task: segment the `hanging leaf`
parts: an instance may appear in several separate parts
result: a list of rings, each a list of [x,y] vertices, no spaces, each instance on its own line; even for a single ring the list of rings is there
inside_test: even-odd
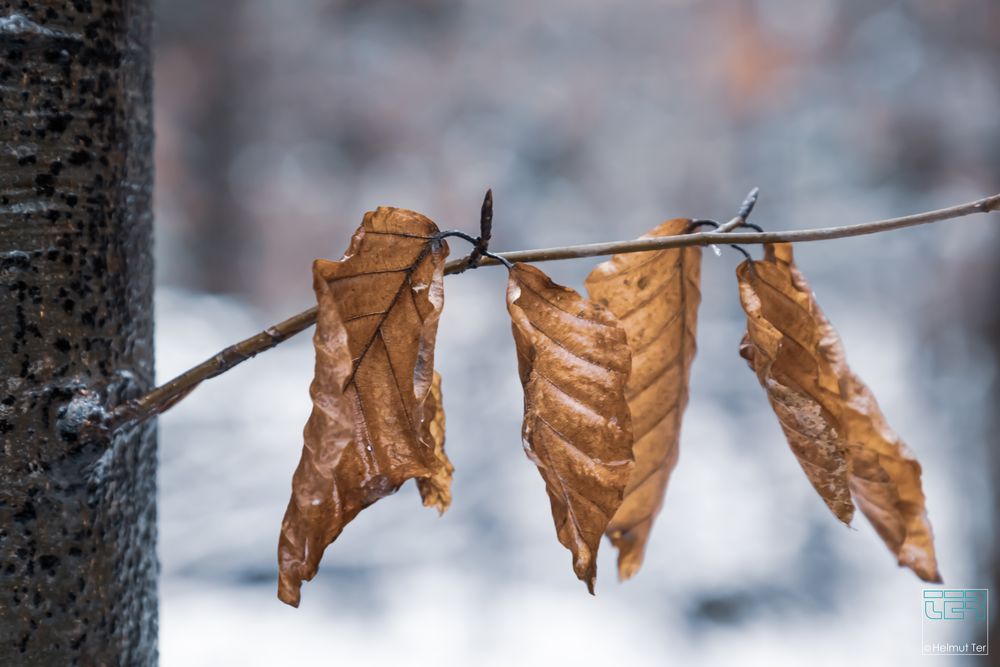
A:
[[[417,478],[416,482],[425,506],[435,506],[442,515],[449,507],[451,500],[451,484],[454,468],[444,451],[445,437],[445,416],[442,399],[440,374],[435,371],[432,384],[424,406],[423,417],[423,441],[433,445],[436,464],[433,474],[427,477]]]
[[[743,262],[737,269],[741,301],[747,316],[747,332],[741,343],[740,352],[758,376],[792,450],[812,485],[833,513],[847,525],[852,520],[854,508],[850,495],[847,452],[837,430],[836,417],[824,405],[822,384],[835,391],[837,382],[828,363],[817,353],[821,335],[815,324],[815,305],[810,294],[795,289],[786,270],[769,260],[753,263]]]
[[[670,476],[677,462],[681,421],[687,404],[689,375],[696,350],[697,313],[700,302],[700,248],[690,247],[618,255],[596,267],[587,278],[585,284],[591,299],[607,307],[619,320],[627,335],[632,357],[632,371],[625,389],[633,424],[635,468],[625,492],[624,499],[608,527],[607,534],[619,552],[618,563],[619,579],[628,579],[640,569],[653,523],[661,508]],[[662,223],[642,238],[684,234],[691,221],[686,219],[673,219]]]
[[[741,299],[748,316],[748,331],[740,350],[754,368],[766,389],[791,445],[817,489],[844,522],[851,519],[844,506],[844,481],[859,507],[900,563],[927,581],[940,582],[921,482],[921,467],[895,432],[889,428],[871,391],[848,367],[840,338],[819,307],[806,280],[794,265],[790,244],[765,245],[765,260],[738,266]]]
[[[315,375],[310,390],[314,408],[305,427],[302,457],[293,478],[292,496],[282,524],[279,546],[279,599],[297,607],[302,583],[314,577],[324,550],[362,509],[397,490],[408,479],[434,478],[432,505],[445,506],[441,483],[443,450],[439,452],[433,422],[443,423],[439,400],[432,392],[434,344],[443,301],[443,270],[448,246],[434,236],[439,231],[431,220],[411,211],[384,207],[368,213],[341,261],[316,260],[312,268],[318,304]]]
[[[854,507],[850,497],[847,454],[837,432],[834,419],[809,392],[811,388],[804,387],[783,370],[785,363],[767,355],[760,346],[754,344],[752,336],[746,335],[741,343],[740,353],[755,371],[761,384],[767,392],[769,400],[789,444],[811,484],[832,512],[847,525],[853,519]]]
[[[921,482],[922,469],[908,447],[887,424],[874,396],[866,385],[845,367],[842,424],[852,457],[851,487],[859,507],[902,566],[910,568],[924,581],[941,584],[933,540],[933,534],[926,510],[926,501]]]
[[[910,568],[924,581],[941,583],[933,541],[933,533],[926,511],[926,501],[921,484],[922,468],[903,441],[887,423],[874,395],[867,386],[848,366],[842,340],[817,305],[815,311],[817,326],[821,334],[820,353],[828,362],[837,378],[837,392],[833,397],[831,408],[838,412],[840,428],[851,461],[850,486],[857,505],[898,560],[899,564]],[[781,244],[774,251],[774,262],[786,266],[797,288],[811,296],[811,288],[794,264],[791,245]]]
[[[545,482],[559,541],[572,552],[574,571],[593,594],[596,571],[596,555],[602,535],[620,505],[633,466],[631,421],[624,393],[631,363],[625,333],[608,309],[583,299],[574,290],[554,284],[544,273],[530,265],[517,264],[510,270],[507,297],[524,396],[523,442],[527,456],[535,463]]]

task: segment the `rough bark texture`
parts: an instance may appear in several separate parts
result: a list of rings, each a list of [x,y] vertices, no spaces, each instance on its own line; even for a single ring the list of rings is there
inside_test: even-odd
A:
[[[150,7],[145,0],[92,0],[17,2],[0,0],[0,665],[148,665],[156,663],[157,606],[156,595],[155,426],[145,426],[107,442],[84,442],[76,436],[80,423],[101,406],[147,390],[153,381],[151,219],[152,137],[149,57]]]

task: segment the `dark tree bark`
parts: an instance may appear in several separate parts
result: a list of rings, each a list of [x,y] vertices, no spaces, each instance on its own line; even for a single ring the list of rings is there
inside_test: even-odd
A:
[[[104,442],[81,437],[81,425],[98,417],[102,407],[143,392],[153,381],[151,220],[152,152],[149,1],[145,0],[48,0],[33,2],[0,0],[0,665],[148,665],[157,663],[155,428],[151,424]]]

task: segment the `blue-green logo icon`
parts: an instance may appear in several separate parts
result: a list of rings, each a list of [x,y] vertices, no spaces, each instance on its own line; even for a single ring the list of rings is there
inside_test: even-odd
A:
[[[985,621],[987,617],[987,608],[986,589],[925,589],[923,593],[924,603],[924,614],[927,619],[947,621],[962,620],[976,620]]]

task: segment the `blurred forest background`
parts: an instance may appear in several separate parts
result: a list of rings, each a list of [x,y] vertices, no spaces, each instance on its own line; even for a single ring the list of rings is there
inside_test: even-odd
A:
[[[729,218],[752,185],[763,189],[753,220],[771,230],[850,224],[958,203],[1000,191],[1000,4],[993,0],[762,0],[733,2],[556,0],[495,2],[446,0],[174,0],[160,3],[155,58],[158,373],[162,381],[224,347],[312,304],[309,263],[317,256],[339,258],[364,212],[382,204],[414,208],[447,227],[475,232],[482,195],[491,186],[496,200],[494,250],[633,238],[670,216]],[[343,664],[474,665],[729,665],[769,665],[915,664],[920,653],[921,581],[901,570],[863,518],[848,531],[827,512],[792,457],[755,378],[736,353],[743,326],[733,273],[739,255],[705,253],[699,345],[678,465],[641,574],[622,586],[615,581],[613,548],[602,548],[596,599],[573,577],[568,553],[556,540],[542,481],[520,448],[521,391],[504,302],[504,271],[489,268],[448,279],[438,356],[448,418],[448,449],[457,469],[453,508],[442,518],[422,507],[412,484],[364,512],[330,550],[297,611],[276,600],[276,539],[302,442],[313,356],[308,333],[209,383],[161,419],[162,660],[164,665],[291,665],[318,658]],[[1000,558],[996,535],[1000,471],[998,403],[1000,227],[994,214],[881,235],[800,246],[798,260],[845,342],[852,364],[877,395],[888,418],[920,458],[945,581],[952,587],[996,587]],[[579,289],[594,260],[546,264],[555,279]]]

